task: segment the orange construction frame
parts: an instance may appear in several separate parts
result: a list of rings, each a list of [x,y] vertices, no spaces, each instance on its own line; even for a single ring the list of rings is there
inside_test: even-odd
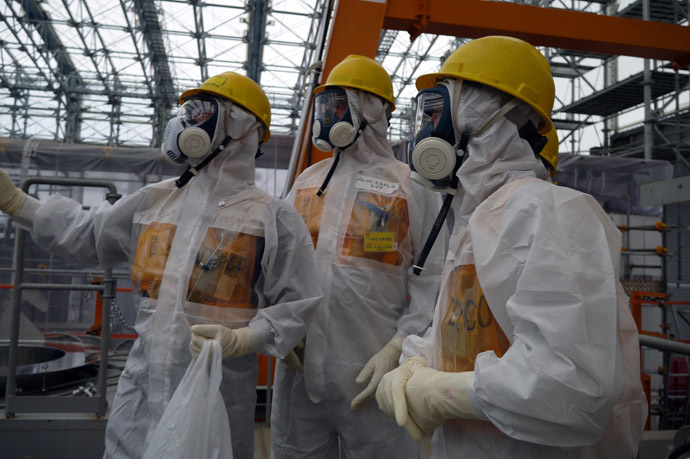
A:
[[[337,0],[332,12],[333,17],[327,43],[321,80],[325,81],[331,69],[347,55],[355,53],[375,58],[382,29],[407,30],[413,40],[421,33],[439,34],[467,38],[498,34],[521,38],[535,45],[617,55],[623,55],[671,61],[676,69],[690,65],[690,26],[684,26],[560,9],[493,1],[478,0]],[[310,147],[310,126],[308,126],[300,141],[299,155],[295,177],[310,165],[332,156]]]

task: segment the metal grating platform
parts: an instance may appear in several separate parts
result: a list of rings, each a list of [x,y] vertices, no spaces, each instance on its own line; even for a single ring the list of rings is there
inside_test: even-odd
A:
[[[579,65],[555,62],[551,62],[550,65],[553,77],[570,78],[575,78],[580,77],[591,70],[595,69],[597,67],[591,66]]]
[[[655,292],[665,292],[665,286],[663,282],[656,280],[636,279],[623,279],[620,281],[628,297],[632,291]]]
[[[643,73],[639,73],[579,100],[557,111],[567,113],[576,113],[589,115],[608,116],[643,103]],[[656,98],[675,91],[675,82],[676,74],[671,72],[652,71],[652,98]],[[680,87],[685,86],[688,82],[687,74],[681,74],[680,79]]]
[[[613,56],[610,54],[594,52],[564,49],[558,49],[556,53],[565,56],[569,56],[583,58],[597,59],[601,60],[605,60]]]
[[[688,4],[688,0],[650,0],[650,21],[670,23],[679,23],[687,19]],[[642,19],[642,1],[639,0],[615,14],[618,16],[636,19]],[[674,16],[674,7],[676,11]]]

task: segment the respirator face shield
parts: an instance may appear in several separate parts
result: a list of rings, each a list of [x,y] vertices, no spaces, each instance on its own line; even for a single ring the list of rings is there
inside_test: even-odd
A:
[[[165,142],[164,146],[167,157],[175,163],[184,164],[188,158],[196,159],[201,158],[210,153],[214,144],[216,135],[223,130],[219,124],[221,111],[217,99],[206,96],[193,96],[186,100],[179,109],[176,117],[170,120],[167,125],[164,134]]]
[[[177,115],[185,126],[185,127],[189,127],[202,125],[216,115],[218,111],[218,105],[216,100],[212,98],[191,98],[186,100],[179,109]]]
[[[348,99],[345,90],[338,88],[333,89],[328,89],[316,95],[314,99],[314,120],[312,128],[313,142],[317,149],[324,151],[329,151],[337,147],[342,148],[347,146],[354,141],[356,134],[356,130],[353,124],[352,116],[349,107]]]
[[[455,170],[457,159],[455,131],[453,125],[450,96],[447,87],[443,85],[438,85],[433,88],[425,89],[418,94],[415,101],[414,136],[409,148],[409,164],[412,171],[411,177],[423,185],[436,190],[448,192]]]

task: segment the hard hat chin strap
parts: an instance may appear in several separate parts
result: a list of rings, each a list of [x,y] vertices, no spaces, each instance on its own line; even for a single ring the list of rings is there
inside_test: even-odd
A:
[[[521,103],[521,99],[513,98],[507,103],[498,110],[480,129],[476,131],[471,134],[472,136],[476,136],[480,135],[486,131],[491,126],[510,111]]]
[[[518,129],[519,136],[523,139],[527,141],[534,154],[537,155],[541,152],[547,143],[548,139],[540,134],[537,130],[534,124],[530,119],[522,127]]]

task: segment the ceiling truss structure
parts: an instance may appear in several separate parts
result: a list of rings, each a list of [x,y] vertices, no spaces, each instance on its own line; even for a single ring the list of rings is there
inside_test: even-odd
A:
[[[318,76],[321,65],[317,42],[334,0],[121,0],[112,3],[93,0],[5,0],[0,9],[0,137],[51,139],[62,142],[89,143],[118,146],[160,146],[166,121],[173,115],[179,94],[217,73],[229,70],[246,74],[262,85],[270,99],[273,113],[272,132],[292,136],[298,129],[306,89]],[[583,152],[582,139],[587,130],[601,136],[601,147],[608,148],[609,138],[627,130],[618,113],[602,115],[577,111],[579,99],[603,97],[609,87],[631,75],[619,75],[618,56],[593,52],[577,52],[554,48],[541,48],[550,60],[559,87],[554,117],[565,151]],[[409,138],[417,75],[437,70],[445,58],[466,39],[441,35],[421,34],[412,42],[408,33],[383,28],[375,57],[392,75],[397,108],[391,122],[390,136],[393,140]],[[516,3],[639,19],[643,16],[642,0],[523,0]],[[652,0],[648,19],[688,26],[688,0]],[[652,113],[668,127],[669,110],[686,104],[675,100],[686,88],[687,77],[680,75],[674,85],[679,89],[654,98]],[[652,61],[652,72],[672,72],[663,61]],[[640,109],[639,98],[623,111]],[[675,137],[665,132],[658,139]]]
[[[196,0],[120,0],[116,2],[102,2],[95,0],[5,0],[0,7],[0,62],[0,137],[23,138],[42,138],[66,142],[103,144],[117,146],[159,146],[166,122],[173,116],[180,92],[198,85],[210,76],[229,70],[245,74],[262,84],[272,104],[274,133],[293,134],[300,117],[300,102],[308,70],[315,60],[313,43],[326,7],[333,0],[245,0],[214,2]]]

